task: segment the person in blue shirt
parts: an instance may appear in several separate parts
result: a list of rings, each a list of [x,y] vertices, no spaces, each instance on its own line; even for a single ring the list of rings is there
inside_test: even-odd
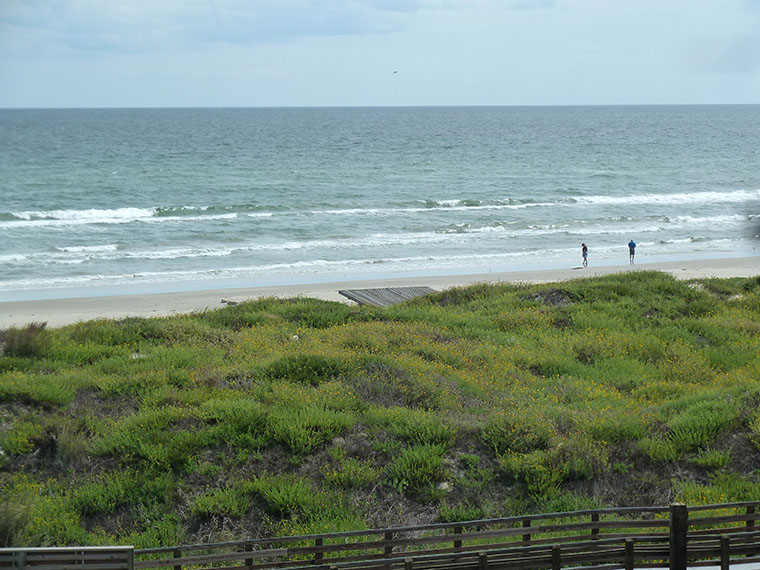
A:
[[[629,250],[629,260],[630,264],[634,264],[634,260],[636,244],[632,239],[628,244]]]

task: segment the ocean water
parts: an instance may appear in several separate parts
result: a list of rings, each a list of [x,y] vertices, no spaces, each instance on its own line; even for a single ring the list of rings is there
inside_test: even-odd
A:
[[[760,226],[760,106],[735,106],[173,109],[0,110],[0,300],[246,286],[397,276],[472,273],[580,266],[581,241],[589,244],[589,266],[628,264],[627,241],[636,240],[638,261],[758,255]]]

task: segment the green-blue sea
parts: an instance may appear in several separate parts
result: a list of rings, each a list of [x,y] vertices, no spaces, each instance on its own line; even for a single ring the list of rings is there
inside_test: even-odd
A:
[[[628,264],[628,241],[636,240],[638,261],[758,255],[760,243],[760,105],[741,106],[452,107],[380,108],[140,109],[0,110],[0,300],[249,286],[396,276],[434,275],[580,266],[582,241],[589,246],[589,266]]]

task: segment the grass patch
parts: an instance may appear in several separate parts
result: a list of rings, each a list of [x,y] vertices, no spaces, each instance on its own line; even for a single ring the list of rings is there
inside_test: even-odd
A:
[[[423,444],[404,449],[389,465],[386,473],[389,483],[398,490],[404,492],[408,491],[416,494],[433,493],[436,484],[443,480],[446,474],[443,460],[445,455],[445,447],[438,445]]]

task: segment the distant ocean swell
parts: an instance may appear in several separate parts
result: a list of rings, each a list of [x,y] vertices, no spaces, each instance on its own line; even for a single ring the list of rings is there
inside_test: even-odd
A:
[[[134,244],[117,243],[69,246],[51,246],[50,251],[0,255],[2,263],[18,263],[28,261],[51,263],[62,262],[71,263],[97,259],[105,260],[130,259],[176,259],[196,257],[223,257],[237,253],[280,252],[299,250],[363,249],[374,247],[449,244],[459,243],[463,245],[492,236],[499,240],[512,239],[523,240],[545,236],[642,235],[664,231],[701,229],[706,225],[718,226],[724,231],[733,228],[738,230],[760,220],[760,216],[734,214],[702,217],[689,216],[655,217],[648,219],[627,218],[623,220],[610,218],[588,222],[582,225],[562,223],[538,224],[533,223],[517,226],[517,222],[510,224],[498,222],[485,226],[478,226],[468,223],[427,231],[386,233],[378,233],[361,236],[292,240],[250,241],[233,245],[208,245],[201,247],[167,247],[144,244],[136,250]],[[668,239],[660,243],[673,242]]]
[[[47,225],[120,224],[135,222],[161,222],[235,219],[241,216],[261,217],[307,215],[369,216],[415,214],[439,210],[444,211],[460,210],[464,211],[533,208],[571,207],[577,204],[628,206],[699,204],[733,204],[760,202],[760,189],[722,192],[711,191],[669,194],[648,194],[621,196],[594,196],[561,198],[551,201],[536,202],[512,199],[488,201],[476,200],[458,200],[424,201],[424,206],[416,207],[411,206],[319,209],[298,209],[292,206],[278,211],[262,211],[262,206],[254,205],[222,206],[186,206],[135,208],[0,212],[0,229],[11,229],[28,225],[43,226]]]

